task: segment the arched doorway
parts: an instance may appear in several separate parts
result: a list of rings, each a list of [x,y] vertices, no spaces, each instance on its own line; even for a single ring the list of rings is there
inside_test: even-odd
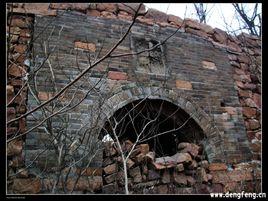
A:
[[[140,144],[145,143],[149,144],[150,150],[156,154],[156,157],[159,157],[177,154],[177,147],[180,142],[188,142],[198,144],[205,138],[204,132],[191,116],[181,108],[174,104],[168,101],[159,99],[151,99],[147,98],[134,101],[117,110],[105,123],[100,136],[102,138],[107,135],[114,139],[116,135],[121,142],[128,140],[134,143]]]
[[[137,104],[139,101],[150,100],[151,105],[154,101],[159,103],[153,103],[159,105],[161,103],[161,99],[170,105],[165,108],[170,108],[162,111],[167,111],[174,107],[173,111],[177,106],[180,110],[178,117],[182,120],[176,122],[184,123],[186,117],[190,117],[187,122],[188,126],[184,127],[189,129],[189,125],[194,128],[192,134],[189,134],[190,132],[183,132],[188,134],[186,135],[179,135],[193,140],[201,143],[207,155],[208,162],[216,162],[225,161],[225,156],[223,148],[222,139],[218,130],[209,115],[204,112],[192,99],[184,94],[183,91],[176,91],[169,89],[159,87],[155,87],[141,86],[139,87],[129,83],[129,87],[127,84],[123,89],[116,90],[116,93],[111,96],[106,100],[105,104],[101,106],[102,116],[99,118],[103,120],[98,122],[98,133],[102,133],[99,137],[103,137],[103,128],[106,128],[108,120],[117,115],[127,109],[133,107],[130,105]],[[123,108],[127,106],[124,110],[119,110]],[[195,137],[191,136],[195,134]]]

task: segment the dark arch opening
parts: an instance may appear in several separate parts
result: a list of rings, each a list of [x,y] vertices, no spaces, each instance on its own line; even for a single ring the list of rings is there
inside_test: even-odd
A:
[[[110,119],[106,121],[100,135],[101,139],[105,136],[109,135],[114,140],[113,129],[114,129],[120,141],[128,140],[135,142],[138,135],[140,135],[138,144],[147,143],[149,144],[150,150],[155,152],[157,157],[163,156],[172,155],[177,153],[177,145],[182,142],[190,142],[198,144],[204,137],[204,133],[198,124],[184,110],[172,103],[164,100],[156,99],[142,99],[130,103],[116,111]]]

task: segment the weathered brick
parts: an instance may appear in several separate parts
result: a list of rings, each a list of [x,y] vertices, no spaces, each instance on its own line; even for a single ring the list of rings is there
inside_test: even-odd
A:
[[[103,169],[105,173],[106,174],[110,174],[115,173],[118,169],[117,164],[113,163],[115,164],[112,164],[107,166]]]
[[[96,17],[100,17],[100,11],[96,10],[87,10],[87,15]]]
[[[26,28],[30,27],[33,20],[31,17],[15,16],[13,16],[11,20],[11,21],[10,25],[14,27],[25,28]],[[10,21],[9,19],[8,22]]]
[[[237,109],[234,107],[233,107],[227,106],[229,107],[224,107],[224,109],[228,114],[232,115],[236,115],[237,113]]]
[[[23,142],[20,140],[13,140],[7,144],[7,154],[8,156],[15,155],[19,155],[22,151]]]
[[[127,80],[128,76],[127,77],[127,73],[123,72],[113,71],[109,71],[108,74],[108,79],[117,80]]]
[[[27,45],[21,44],[19,44],[15,46],[14,51],[21,54],[25,53],[27,49]]]
[[[20,7],[16,8],[12,8],[15,10],[13,10],[14,12],[23,13],[25,12],[29,14],[41,15],[48,16],[56,16],[58,11],[49,9],[49,3],[24,3],[24,7],[22,8]]]
[[[96,50],[96,45],[93,43],[87,42],[75,41],[74,46],[76,48],[87,50],[93,52],[97,51]]]
[[[95,176],[91,177],[80,177],[78,180],[78,182],[76,182],[76,178],[70,178],[67,180],[67,184],[66,187],[68,191],[70,191],[74,188],[75,190],[79,190],[84,191],[84,190],[93,191],[100,190],[103,185],[102,177],[100,176]]]
[[[257,116],[256,115],[256,109],[248,107],[243,107],[242,109],[243,115],[249,118]]]
[[[211,69],[216,70],[217,69],[215,63],[208,61],[202,61],[202,64],[203,68]]]
[[[192,90],[193,89],[192,86],[191,82],[182,80],[176,80],[176,87],[179,89]]]
[[[49,100],[52,96],[52,94],[48,92],[38,92],[38,96],[39,100],[44,101],[45,101]]]
[[[218,171],[227,170],[227,168],[226,164],[222,163],[212,163],[210,164],[209,165],[209,170],[212,171]]]
[[[117,4],[113,3],[97,3],[96,5],[96,9],[100,11],[105,11],[113,13],[117,12],[118,7]]]
[[[27,72],[25,68],[26,67],[23,67],[19,65],[14,64],[10,66],[9,66],[8,70],[8,74],[16,77],[20,77],[25,76]]]
[[[173,22],[175,25],[180,26],[182,25],[183,21],[180,17],[173,15],[168,15],[168,21],[169,23]]]
[[[40,192],[41,188],[41,182],[39,178],[24,178],[26,179],[19,178],[15,178],[13,182],[12,189],[14,193],[31,194],[35,194]]]

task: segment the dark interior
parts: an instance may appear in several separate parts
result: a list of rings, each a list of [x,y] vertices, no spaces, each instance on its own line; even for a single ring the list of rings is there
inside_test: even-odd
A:
[[[135,143],[138,135],[140,135],[138,144],[147,143],[149,144],[151,150],[155,152],[157,157],[176,154],[177,152],[177,145],[181,142],[190,142],[197,143],[205,137],[202,130],[194,120],[183,110],[177,106],[167,101],[156,99],[141,99],[133,102],[116,111],[112,117],[106,122],[101,132],[101,139],[108,133],[115,140],[111,127],[115,127],[117,121],[116,133],[120,141],[127,140],[127,139]]]

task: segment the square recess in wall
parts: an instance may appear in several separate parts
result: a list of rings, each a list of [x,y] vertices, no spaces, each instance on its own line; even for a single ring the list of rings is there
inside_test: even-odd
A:
[[[155,46],[161,42],[159,40],[153,39],[135,37],[131,37],[131,48],[133,52],[139,52],[143,51],[145,52],[139,53],[141,54],[134,55],[135,66],[136,68],[136,72],[155,75],[167,76],[169,75],[169,71],[166,66],[165,63],[165,47],[164,45],[160,45],[152,50],[151,51],[144,51],[144,50],[153,48]]]

